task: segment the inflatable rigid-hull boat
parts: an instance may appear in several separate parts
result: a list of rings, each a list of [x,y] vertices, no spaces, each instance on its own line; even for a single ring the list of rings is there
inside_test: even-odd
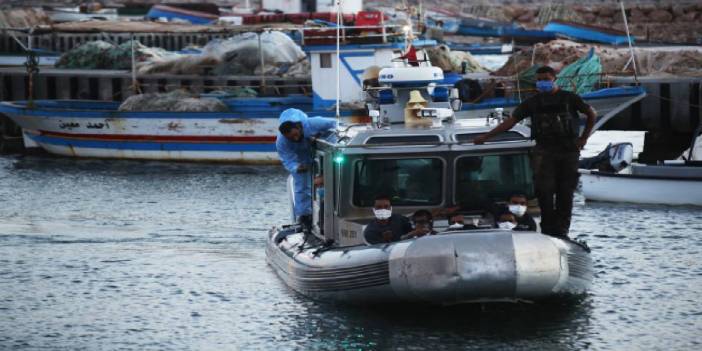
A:
[[[303,234],[292,229],[274,230],[270,234],[267,246],[268,262],[277,274],[293,289],[307,296],[323,300],[357,303],[390,301],[421,302],[440,304],[501,301],[532,301],[560,295],[575,295],[585,293],[592,281],[592,263],[588,248],[579,243],[532,232],[481,230],[452,232],[392,243],[338,248],[326,248],[320,243],[305,241]],[[317,241],[314,237],[309,236],[308,240]]]

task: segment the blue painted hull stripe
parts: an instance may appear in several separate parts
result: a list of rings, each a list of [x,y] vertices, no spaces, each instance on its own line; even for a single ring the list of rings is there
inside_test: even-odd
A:
[[[250,144],[234,143],[230,144],[222,143],[183,143],[171,142],[167,143],[149,142],[106,141],[84,140],[63,138],[41,135],[34,135],[29,134],[30,138],[38,143],[48,144],[60,146],[83,148],[90,148],[124,150],[153,151],[211,151],[234,152],[276,152],[275,143],[254,143]]]

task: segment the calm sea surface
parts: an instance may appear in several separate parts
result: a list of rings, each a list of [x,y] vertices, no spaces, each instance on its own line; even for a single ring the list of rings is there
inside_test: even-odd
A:
[[[284,181],[286,174],[280,168],[79,160],[45,157],[0,157],[0,349],[173,350],[248,350],[253,349],[344,350],[373,349],[430,350],[572,349],[615,350],[659,349],[672,350],[702,350],[702,212],[700,208],[587,203],[577,195],[573,232],[592,246],[597,274],[592,291],[580,301],[562,301],[551,304],[454,307],[450,308],[402,307],[350,307],[309,300],[289,290],[266,264],[264,249],[267,229],[286,222],[289,216]]]

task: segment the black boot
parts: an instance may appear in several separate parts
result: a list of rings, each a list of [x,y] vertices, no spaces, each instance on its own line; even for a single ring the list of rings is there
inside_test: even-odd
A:
[[[301,226],[304,233],[310,233],[312,228],[312,216],[310,215],[302,215],[301,217],[300,215],[298,222]]]

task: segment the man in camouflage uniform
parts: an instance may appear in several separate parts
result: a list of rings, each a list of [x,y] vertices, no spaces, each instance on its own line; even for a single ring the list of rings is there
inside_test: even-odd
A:
[[[534,184],[541,211],[541,231],[545,234],[557,236],[567,236],[570,226],[573,203],[573,196],[578,180],[578,163],[580,151],[586,143],[596,120],[596,112],[587,104],[577,94],[559,89],[554,83],[556,73],[551,67],[545,66],[538,69],[536,76],[538,93],[522,102],[512,113],[512,115],[491,131],[476,138],[474,144],[481,144],[498,134],[510,129],[517,123],[527,117],[531,118],[532,137],[536,142],[533,155]],[[580,117],[578,113],[585,114],[587,118],[584,131],[579,136]]]

